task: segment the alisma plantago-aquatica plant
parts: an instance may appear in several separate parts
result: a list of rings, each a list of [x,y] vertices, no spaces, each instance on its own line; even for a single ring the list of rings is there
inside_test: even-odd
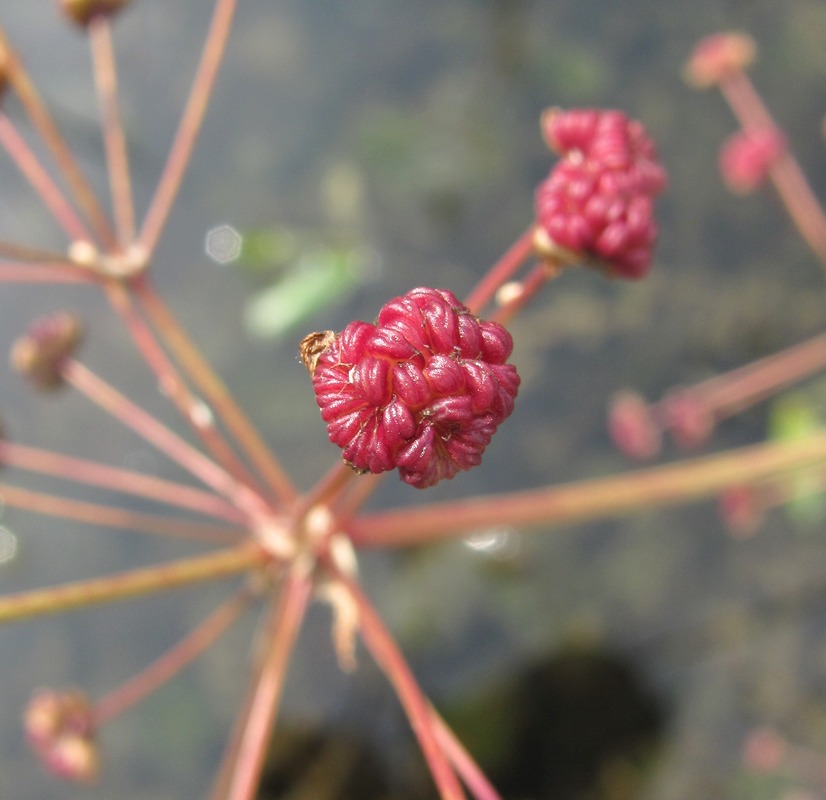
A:
[[[612,109],[548,110],[540,128],[557,161],[536,192],[536,215],[509,250],[472,288],[415,286],[377,309],[375,322],[353,321],[342,330],[308,333],[299,347],[331,445],[343,449],[328,473],[302,493],[159,295],[153,277],[153,257],[190,158],[232,23],[236,0],[216,0],[204,49],[156,190],[142,217],[134,208],[129,156],[120,115],[111,28],[127,0],[62,0],[62,11],[89,36],[99,105],[112,211],[96,196],[31,80],[14,43],[0,35],[0,81],[4,95],[15,95],[41,142],[33,148],[8,112],[0,110],[0,143],[66,235],[65,252],[49,252],[23,242],[0,242],[0,278],[8,285],[36,282],[87,284],[103,294],[167,397],[191,429],[189,437],[175,433],[83,362],[82,341],[96,333],[66,311],[42,316],[12,345],[12,364],[40,391],[78,391],[188,472],[200,487],[20,444],[10,429],[1,431],[0,463],[165,505],[192,518],[136,511],[32,490],[3,480],[0,493],[5,506],[100,525],[210,542],[214,547],[187,558],[91,579],[0,596],[0,622],[9,623],[231,576],[247,576],[240,588],[171,649],[103,698],[90,698],[80,690],[36,687],[22,720],[31,748],[49,770],[72,781],[93,781],[100,771],[106,724],[178,674],[252,606],[262,614],[249,686],[212,787],[213,799],[249,800],[256,791],[292,652],[309,603],[320,597],[333,607],[333,646],[343,669],[356,669],[356,645],[360,640],[392,685],[410,721],[440,797],[494,799],[498,793],[422,693],[402,653],[357,581],[359,549],[408,546],[463,535],[492,524],[551,526],[717,495],[732,486],[763,486],[795,468],[821,464],[826,458],[826,435],[786,444],[767,444],[605,478],[494,495],[420,504],[412,508],[365,512],[362,507],[385,473],[397,472],[413,493],[481,464],[489,440],[518,408],[519,378],[506,323],[550,281],[581,264],[614,279],[641,279],[650,269],[657,235],[653,206],[667,182],[654,145],[640,122]],[[737,189],[752,188],[768,173],[778,182],[799,180],[782,138],[756,134],[753,124],[767,131],[765,115],[753,101],[738,106],[747,116],[748,147],[723,158]],[[720,83],[736,99],[750,47],[747,39],[722,40],[693,61],[696,84]],[[635,455],[653,455],[666,412],[652,413],[636,395],[611,422],[617,441]],[[813,368],[817,356],[809,352],[795,372],[786,353],[737,377],[743,395],[763,397]],[[701,421],[738,408],[732,380],[690,393]],[[797,201],[792,214],[817,252],[825,243],[812,206]]]

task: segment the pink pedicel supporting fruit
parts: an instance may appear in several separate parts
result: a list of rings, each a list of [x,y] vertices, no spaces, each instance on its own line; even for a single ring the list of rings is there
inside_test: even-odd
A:
[[[653,200],[666,186],[666,173],[658,159],[655,146],[639,122],[630,119],[621,111],[589,109],[563,111],[553,108],[543,115],[542,128],[548,146],[561,156],[548,177],[537,189],[535,201],[538,227],[549,241],[551,256],[558,247],[563,260],[577,259],[595,262],[613,276],[632,279],[643,277],[649,270],[657,232],[653,214]]]
[[[315,393],[331,441],[343,448],[343,459],[356,470],[379,473],[398,468],[403,481],[422,489],[479,464],[485,448],[500,423],[511,414],[520,382],[515,366],[505,363],[512,352],[512,336],[499,324],[478,319],[449,291],[418,287],[384,305],[375,325],[355,320],[339,334],[311,334],[302,343],[302,359],[311,371]]]

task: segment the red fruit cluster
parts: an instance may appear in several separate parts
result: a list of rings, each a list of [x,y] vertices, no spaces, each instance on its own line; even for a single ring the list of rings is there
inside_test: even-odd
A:
[[[552,110],[543,115],[543,131],[548,145],[562,157],[536,192],[536,213],[539,229],[548,237],[551,253],[560,248],[564,257],[595,260],[616,277],[639,278],[647,273],[658,231],[653,216],[653,201],[666,185],[666,173],[658,159],[655,146],[640,123],[615,110],[584,109],[566,111]]]
[[[331,440],[343,448],[343,459],[355,469],[378,473],[398,467],[402,480],[422,489],[479,464],[484,450],[499,424],[511,414],[520,381],[514,366],[506,363],[512,351],[512,338],[500,324],[479,320],[449,291],[418,287],[386,304],[381,310],[376,324],[353,321],[339,335],[313,334],[305,340],[304,353],[310,340],[311,356],[303,358],[312,372],[315,394]],[[320,353],[312,342],[324,342]]]

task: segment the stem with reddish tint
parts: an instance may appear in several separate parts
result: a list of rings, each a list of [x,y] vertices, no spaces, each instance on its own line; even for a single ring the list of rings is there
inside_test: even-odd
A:
[[[36,156],[5,114],[0,111],[0,142],[16,165],[41,199],[54,218],[71,240],[89,240],[90,236],[84,224],[63,195],[61,191],[42,166]]]
[[[101,114],[101,127],[106,155],[114,213],[119,243],[124,248],[134,240],[135,226],[131,179],[125,137],[120,115],[118,101],[117,71],[112,41],[110,19],[105,15],[99,15],[92,18],[88,27],[94,74]]]
[[[667,506],[716,495],[724,488],[735,485],[747,485],[781,475],[789,471],[823,463],[826,459],[826,433],[820,433],[801,441],[760,444],[728,451],[720,454],[605,478],[593,479],[539,489],[432,504],[422,507],[366,514],[351,521],[347,528],[352,540],[357,547],[406,546],[466,535],[478,529],[499,525],[550,527],[619,516],[643,509]]]
[[[194,81],[164,168],[140,231],[139,242],[149,254],[154,251],[178,191],[200,129],[217,72],[221,62],[236,6],[236,0],[216,0],[212,19]]]
[[[333,570],[334,579],[342,583],[358,608],[360,635],[376,662],[392,684],[404,708],[442,800],[460,800],[466,796],[440,744],[429,705],[397,645],[377,614],[357,584],[337,570]]]
[[[532,225],[489,270],[464,301],[466,306],[475,314],[479,314],[484,307],[491,301],[500,287],[513,276],[522,264],[534,253],[533,243],[534,229]]]
[[[160,346],[153,333],[135,307],[131,295],[121,283],[107,282],[104,287],[112,305],[124,321],[138,349],[158,379],[161,392],[170,398],[216,460],[240,483],[256,488],[256,481],[215,427],[212,411],[189,391],[177,369]]]
[[[111,225],[88,182],[78,165],[70,149],[65,142],[16,53],[9,45],[2,28],[0,28],[0,49],[5,57],[5,66],[10,83],[23,104],[29,117],[41,138],[49,150],[101,242],[108,247],[114,246],[115,240]]]
[[[238,719],[211,794],[212,800],[254,800],[279,708],[290,658],[311,594],[312,586],[311,579],[307,574],[294,570],[286,576],[277,601],[272,608],[262,634],[265,651],[246,702]]]
[[[53,283],[76,284],[87,284],[96,282],[96,278],[90,273],[79,271],[76,266],[62,263],[46,264],[22,264],[0,262],[0,282],[11,283]]]
[[[127,682],[94,703],[94,720],[96,729],[122,714],[158,689],[177,675],[220,638],[229,628],[250,606],[254,598],[248,588],[243,588],[220,606],[174,646]]]
[[[146,275],[133,283],[133,289],[151,321],[181,365],[186,371],[259,472],[282,502],[287,505],[296,499],[297,493],[291,480],[233,397],[157,293]]]
[[[0,440],[0,464],[11,466],[140,497],[153,501],[193,511],[242,525],[247,522],[246,516],[234,506],[222,498],[196,488],[137,472]]]
[[[47,588],[0,596],[0,624],[21,621],[39,616],[57,614],[104,603],[114,602],[212,580],[217,580],[261,568],[271,561],[270,557],[256,545],[248,542],[232,548],[150,567]]]
[[[770,175],[781,198],[800,233],[822,263],[826,267],[826,215],[793,154],[787,150],[775,160],[770,169]],[[777,130],[775,122],[747,75],[737,71],[720,83],[722,93],[744,130]]]
[[[254,520],[268,515],[269,510],[264,501],[246,485],[239,483],[222,468],[89,370],[78,361],[69,358],[62,366],[61,373],[64,380],[87,397],[220,494],[225,496]]]
[[[154,535],[212,543],[225,544],[236,542],[243,531],[228,529],[228,527],[191,520],[187,521],[172,517],[131,511],[114,506],[102,505],[48,494],[0,482],[0,503],[39,514],[74,520],[88,525],[103,526]]]

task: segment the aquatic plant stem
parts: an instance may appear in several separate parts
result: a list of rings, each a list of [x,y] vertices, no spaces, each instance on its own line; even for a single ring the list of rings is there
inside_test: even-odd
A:
[[[142,275],[132,284],[132,288],[150,320],[180,364],[186,371],[255,467],[282,503],[288,505],[296,499],[297,492],[290,478],[226,387],[155,290],[147,275]]]
[[[794,155],[787,149],[773,162],[769,173],[775,187],[791,218],[801,235],[819,259],[822,266],[826,269],[826,215]],[[720,90],[744,130],[778,130],[775,121],[755,89],[750,79],[743,71],[733,73],[720,83]]]
[[[61,374],[67,382],[121,422],[186,469],[215,491],[231,500],[237,507],[254,519],[268,516],[269,509],[264,501],[247,486],[239,483],[220,466],[182,439],[176,434],[74,359],[69,359],[62,365]]]
[[[173,517],[131,511],[114,506],[104,505],[44,493],[0,482],[0,504],[39,514],[77,521],[87,525],[104,526],[148,534],[212,543],[227,544],[237,542],[244,529],[235,529],[194,520],[186,520]]]
[[[90,223],[100,243],[107,247],[113,247],[115,243],[115,236],[110,222],[85,176],[79,167],[70,149],[63,138],[14,49],[10,46],[2,28],[0,28],[0,49],[5,56],[5,65],[10,83],[21,101],[29,117],[41,138],[50,152]]]
[[[599,479],[593,479],[528,491],[469,498],[459,501],[432,504],[422,507],[366,514],[351,521],[347,528],[356,547],[406,546],[466,535],[478,529],[499,525],[550,527],[619,516],[643,509],[672,505],[715,495],[730,485],[747,485],[781,475],[792,470],[826,462],[826,433],[819,433],[801,441],[765,443],[728,451],[724,453]]]
[[[278,599],[272,606],[262,634],[264,650],[252,688],[248,703],[244,704],[211,795],[212,800],[254,800],[259,783],[274,724],[278,714],[290,658],[312,591],[311,577],[302,569],[293,569],[284,579]]]
[[[177,675],[220,638],[229,628],[252,604],[255,595],[245,586],[222,604],[174,646],[125,683],[94,703],[93,714],[96,729],[119,716],[158,689]]]
[[[235,547],[150,567],[47,588],[0,596],[0,624],[21,621],[35,617],[63,613],[90,606],[128,599],[155,592],[174,589],[201,582],[229,577],[265,566],[272,558],[251,541]]]
[[[244,524],[248,519],[243,513],[225,499],[193,487],[131,470],[111,466],[83,459],[0,440],[0,464],[10,466],[139,497],[226,520],[238,524]]]
[[[492,299],[502,284],[511,279],[519,268],[534,252],[534,227],[532,226],[519,237],[503,255],[488,271],[477,285],[466,298],[464,304],[475,314],[479,314],[482,310]]]
[[[121,248],[131,244],[135,235],[135,225],[131,178],[125,137],[119,110],[116,62],[113,49],[110,18],[104,14],[91,17],[88,30],[95,82],[98,94],[101,117],[101,128],[107,161],[113,207],[118,239]]]
[[[237,0],[216,0],[212,18],[205,42],[200,62],[165,165],[141,228],[138,241],[149,254],[153,253],[167,219],[190,159],[193,148],[199,132],[229,34]]]
[[[6,113],[0,112],[0,144],[7,152],[57,222],[71,240],[89,240],[91,237],[84,224],[66,199],[61,191],[40,163],[37,157],[17,131]]]
[[[83,284],[88,284],[96,282],[95,276],[78,270],[76,266],[61,262],[37,264],[25,264],[0,262],[0,283],[15,283],[24,284],[28,283]]]
[[[441,800],[460,800],[466,796],[439,742],[429,704],[418,685],[400,650],[371,604],[367,599],[356,582],[337,570],[332,570],[333,579],[340,582],[354,602],[358,612],[359,634],[375,660],[393,686],[404,708],[437,788]]]
[[[154,334],[136,308],[132,297],[124,285],[116,281],[106,281],[104,288],[110,303],[125,323],[139,351],[158,379],[161,392],[171,399],[214,458],[238,481],[258,490],[257,482],[216,428],[212,410],[192,394],[178,371],[156,339]]]

